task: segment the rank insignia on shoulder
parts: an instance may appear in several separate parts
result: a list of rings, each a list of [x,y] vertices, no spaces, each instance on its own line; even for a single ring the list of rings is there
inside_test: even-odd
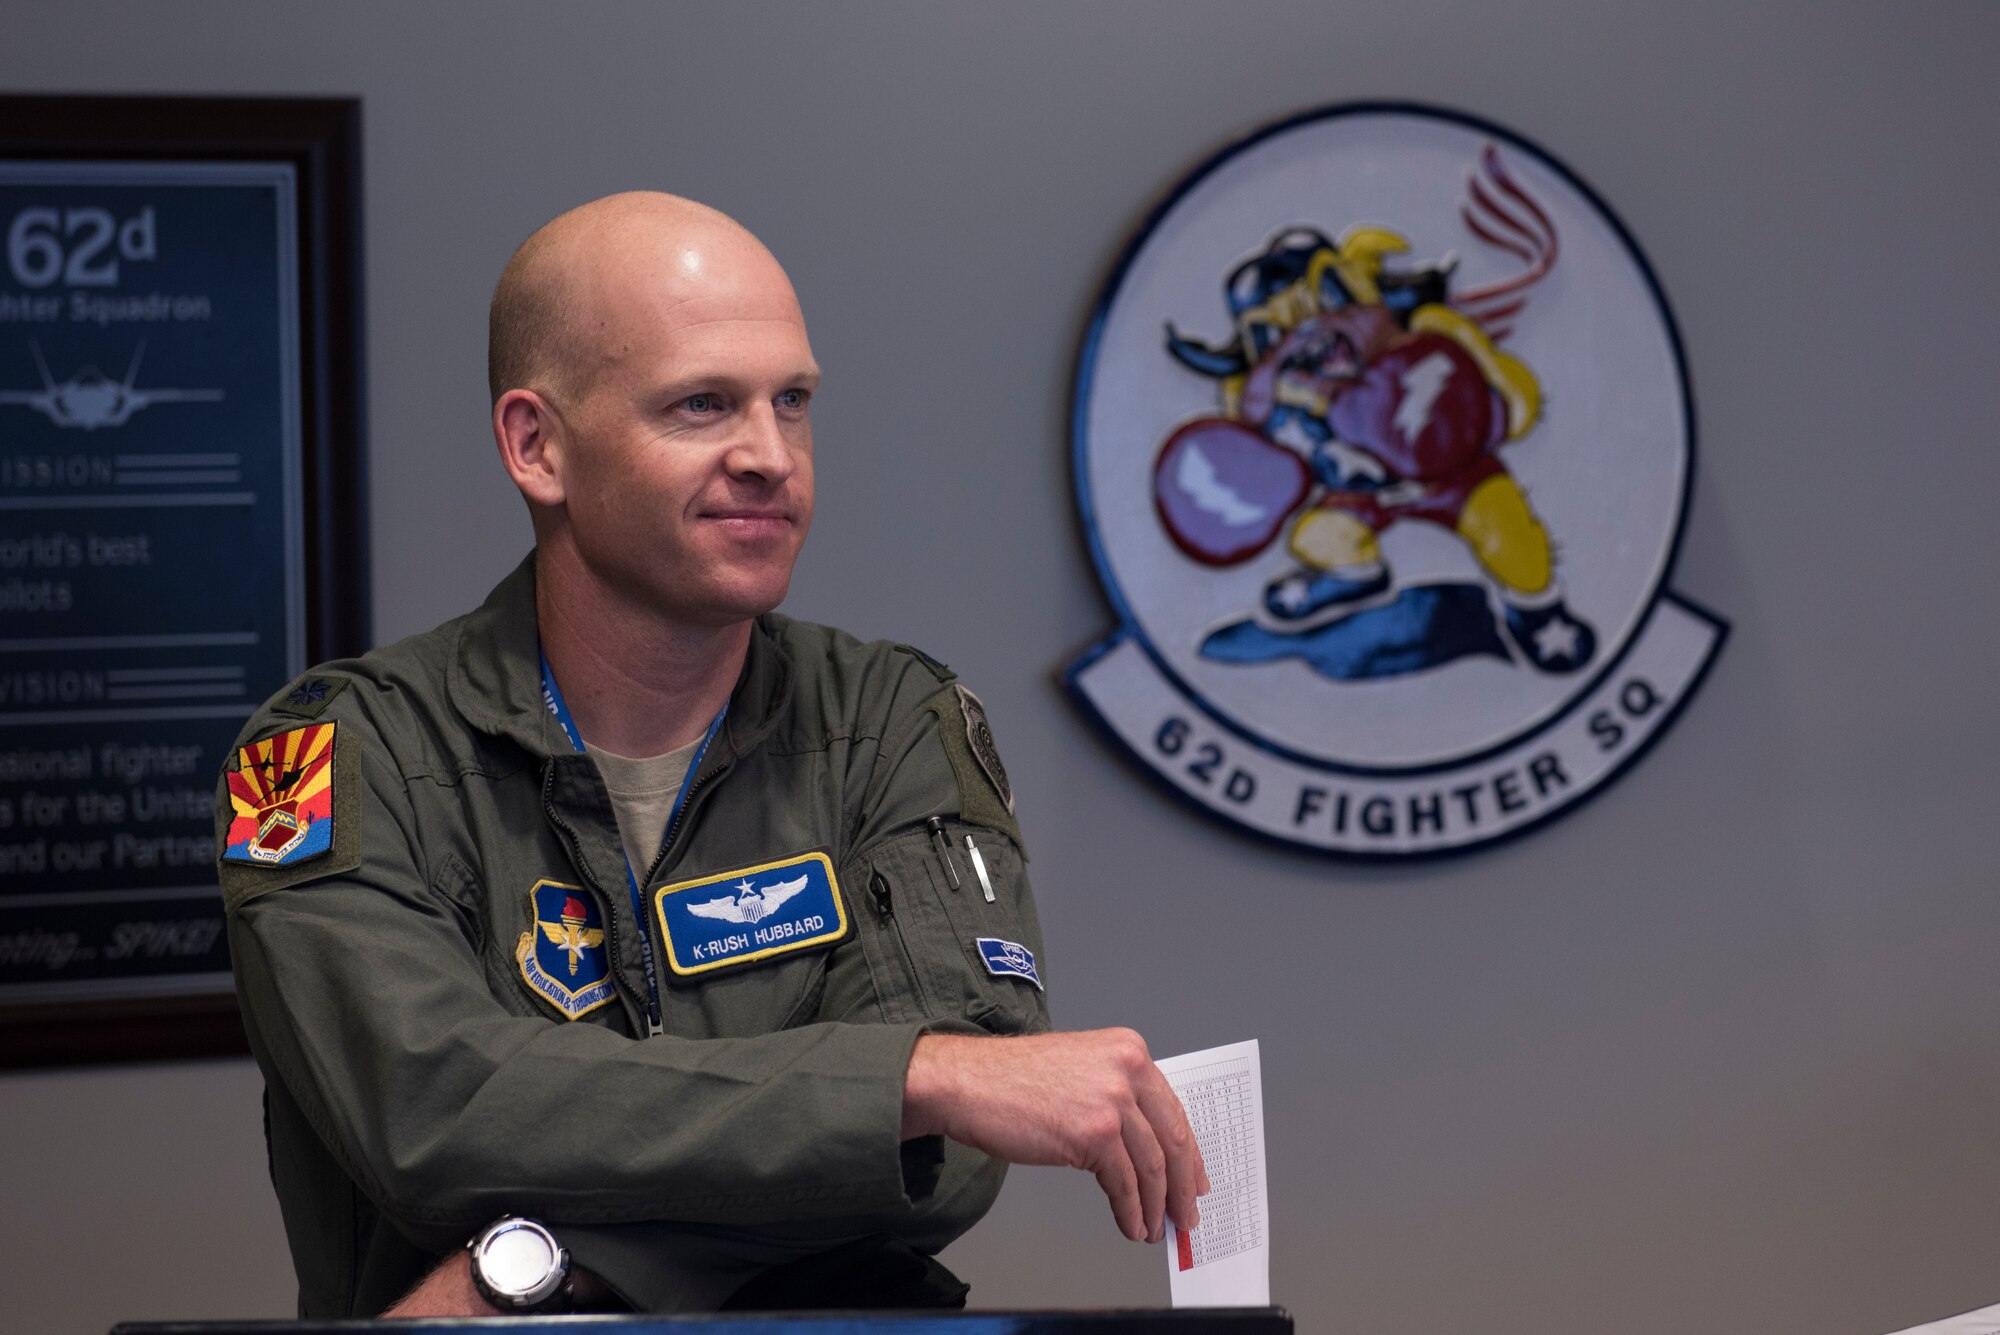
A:
[[[286,692],[271,703],[273,711],[303,717],[317,717],[349,683],[348,677],[331,674],[309,673],[294,682]]]
[[[916,658],[941,684],[953,681],[956,675],[951,669],[917,647],[907,644],[897,644],[895,648]]]
[[[609,1003],[615,997],[602,915],[594,896],[579,886],[541,879],[529,890],[534,912],[533,928],[521,936],[515,953],[522,976],[532,990],[571,1021]]]
[[[995,938],[975,937],[975,944],[989,973],[998,976],[1018,977],[1030,982],[1038,989],[1043,989],[1033,953],[1018,943]]]
[[[1009,779],[1001,759],[982,703],[975,694],[962,685],[954,685],[965,720],[968,744],[975,759],[1001,799],[1008,813],[1013,814],[1015,804]]]
[[[276,868],[294,865],[326,854],[334,845],[333,767],[336,725],[332,722],[294,729],[238,748],[238,768],[228,775],[227,785],[234,814],[225,837],[222,860]]]
[[[683,979],[838,942],[851,928],[830,857],[817,851],[777,861],[665,886],[655,892],[654,903],[672,974]]]

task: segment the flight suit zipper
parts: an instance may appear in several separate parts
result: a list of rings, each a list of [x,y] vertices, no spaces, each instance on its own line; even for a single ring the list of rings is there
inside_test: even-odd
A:
[[[661,986],[658,971],[656,944],[648,926],[644,900],[646,887],[626,859],[628,897],[636,917],[646,978],[648,1037],[663,1035]],[[545,654],[541,656],[541,670],[544,701],[576,753],[585,755],[588,749],[569,712]],[[608,900],[591,876],[581,853],[580,836],[556,813],[552,797],[554,766],[551,762],[544,776],[544,803],[550,817],[570,842],[572,855],[584,877],[603,898]],[[691,785],[683,784],[683,792],[677,797],[672,822],[646,878],[649,883],[655,869],[662,865],[693,796],[707,780],[727,768],[725,764]],[[699,744],[693,764],[698,769],[727,713],[726,705],[712,718]],[[618,958],[615,913],[607,919],[607,938],[614,958]]]
[[[725,762],[706,774],[698,775],[681,799],[671,818],[659,852],[640,883],[640,913],[639,930],[647,935],[656,959],[665,959],[665,942],[655,938],[651,930],[653,914],[650,904],[650,886],[666,863],[677,839],[678,832],[703,790],[728,770],[729,764]],[[664,1033],[660,1007],[663,1003],[660,997],[649,998],[649,1037],[657,1037]]]
[[[582,848],[579,834],[561,814],[553,801],[554,764],[545,765],[543,793],[545,813],[565,840],[573,863],[584,881],[602,904],[610,904],[610,899],[596,882]],[[620,951],[615,909],[614,903],[604,916],[610,959],[621,962],[624,958]],[[657,1036],[663,1032],[655,1000],[649,997],[639,1008],[647,1019],[649,1036]],[[629,1003],[632,998],[622,976],[622,969],[613,969],[610,975],[621,994]],[[640,922],[640,930],[645,931],[645,924]]]
[[[900,923],[895,916],[892,885],[878,868],[871,873],[869,890],[878,918],[887,927],[902,961],[921,1015],[931,1015],[931,1008],[922,979],[917,970]]]
[[[705,775],[698,776],[674,812],[659,852],[649,868],[646,878],[648,885],[664,865],[686,815],[693,807],[697,798],[704,788],[728,770],[729,765],[725,763]]]

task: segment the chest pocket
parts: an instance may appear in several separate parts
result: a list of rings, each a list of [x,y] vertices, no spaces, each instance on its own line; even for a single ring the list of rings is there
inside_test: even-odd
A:
[[[649,922],[663,987],[663,1024],[668,1032],[684,1037],[719,1038],[765,1034],[814,1019],[825,988],[828,954],[853,933],[853,890],[840,884],[825,850],[809,850],[774,862],[657,886],[648,893]]]
[[[672,983],[662,989],[662,1023],[666,1033],[687,1038],[721,1038],[754,1036],[810,1022],[815,1017],[826,980],[827,952],[822,950],[791,957],[783,957],[688,983]]]
[[[880,844],[859,861],[856,897],[885,1014],[893,1020],[958,1018],[995,1034],[1039,1033],[1050,1027],[1041,971],[1043,945],[1020,855],[1012,841],[988,828],[946,823],[943,850],[929,830],[913,831]],[[970,834],[987,874],[983,884],[965,843]]]

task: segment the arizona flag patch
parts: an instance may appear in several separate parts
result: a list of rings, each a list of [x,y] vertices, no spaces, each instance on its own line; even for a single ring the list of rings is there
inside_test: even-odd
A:
[[[227,784],[235,814],[226,836],[223,860],[283,868],[320,856],[332,849],[334,828],[332,794],[335,724],[330,722],[294,729],[239,748],[237,771],[228,776]]]

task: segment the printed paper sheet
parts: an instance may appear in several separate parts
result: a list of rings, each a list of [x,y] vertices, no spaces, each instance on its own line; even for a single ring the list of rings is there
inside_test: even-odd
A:
[[[1199,1203],[1201,1223],[1189,1233],[1170,1226],[1168,1259],[1172,1306],[1264,1306],[1269,1304],[1269,1227],[1259,1047],[1253,1040],[1160,1060],[1156,1063],[1182,1100],[1201,1150],[1212,1189]]]

